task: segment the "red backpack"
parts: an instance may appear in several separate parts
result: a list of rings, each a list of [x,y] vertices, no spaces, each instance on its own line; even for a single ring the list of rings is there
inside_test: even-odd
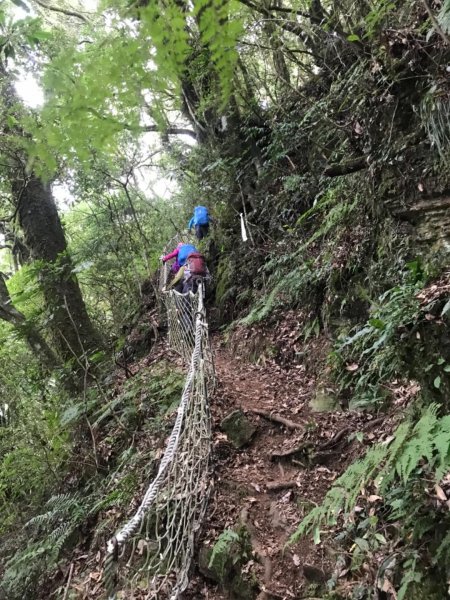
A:
[[[196,276],[206,276],[207,272],[205,258],[201,253],[196,252],[189,254],[186,260],[186,265],[191,275]]]

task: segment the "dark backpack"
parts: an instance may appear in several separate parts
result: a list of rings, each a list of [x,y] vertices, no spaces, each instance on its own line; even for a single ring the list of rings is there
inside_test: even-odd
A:
[[[201,253],[195,252],[188,255],[186,262],[186,266],[189,271],[191,276],[202,276],[202,277],[206,276],[207,272],[206,264],[204,256]]]

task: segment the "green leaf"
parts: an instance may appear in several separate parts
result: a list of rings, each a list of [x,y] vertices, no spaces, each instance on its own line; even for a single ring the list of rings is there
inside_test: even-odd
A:
[[[377,318],[374,318],[369,320],[369,323],[372,327],[383,330],[386,326],[384,322],[381,320]]]
[[[442,377],[438,376],[434,379],[434,381],[433,383],[435,388],[439,389],[441,385],[441,378]]]
[[[375,538],[382,544],[386,544],[387,542],[386,538],[381,534],[379,533],[375,533]]]
[[[369,546],[368,541],[362,538],[356,538],[355,540],[355,544],[364,552],[369,552]]]
[[[359,36],[356,34],[349,34],[351,35],[347,36],[347,40],[352,42],[355,41],[361,41]]]
[[[448,364],[446,364],[443,368],[444,372],[448,372],[446,373],[450,372],[450,365]]]

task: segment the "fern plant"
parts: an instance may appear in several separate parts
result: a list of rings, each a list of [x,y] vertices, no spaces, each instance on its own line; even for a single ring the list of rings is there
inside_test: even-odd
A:
[[[450,535],[446,533],[446,528],[442,527],[436,531],[436,523],[430,516],[427,507],[428,497],[424,484],[424,477],[430,480],[430,485],[437,484],[450,468],[450,415],[439,416],[439,405],[431,404],[424,412],[420,419],[415,423],[410,419],[398,426],[391,441],[379,443],[372,447],[363,458],[350,465],[327,493],[321,505],[314,508],[302,521],[290,540],[291,544],[308,533],[313,532],[316,541],[320,540],[320,531],[323,526],[333,526],[340,522],[352,522],[351,516],[357,503],[361,504],[364,500],[364,491],[374,486],[377,496],[384,500],[383,517],[386,521],[396,522],[400,520],[404,524],[401,539],[418,540],[424,550],[427,542],[423,535],[432,532],[428,543],[435,548],[434,564],[442,566],[449,555],[450,547]],[[410,568],[405,571],[400,587],[403,598],[410,583],[419,580],[411,576]]]
[[[38,574],[44,573],[55,565],[65,545],[83,521],[92,513],[94,508],[93,501],[94,495],[87,495],[85,499],[77,494],[66,493],[52,496],[46,503],[46,512],[38,515],[29,520],[25,526],[26,543],[23,544],[23,548],[15,553],[6,563],[6,567],[2,582],[2,586],[10,599],[28,597],[33,591]]]
[[[370,317],[363,327],[356,328],[351,334],[339,340],[331,358],[341,389],[352,387],[352,408],[373,404],[383,398],[382,384],[394,377],[405,373],[405,362],[402,348],[406,348],[406,344],[414,325],[419,318],[420,312],[419,302],[415,296],[423,286],[422,282],[411,282],[406,276],[406,281],[384,292],[373,306]],[[354,371],[345,368],[348,363],[356,364],[358,370]]]
[[[297,231],[309,229],[309,234],[305,236],[303,243],[293,251],[271,259],[261,270],[269,275],[267,285],[270,290],[256,305],[242,322],[248,325],[262,320],[268,317],[274,309],[280,306],[297,306],[302,303],[307,295],[314,295],[312,291],[316,285],[330,285],[334,269],[331,258],[342,236],[344,236],[351,217],[357,208],[359,198],[357,194],[352,201],[342,202],[340,196],[341,188],[338,186],[329,190],[309,209],[298,218],[296,225]],[[311,247],[321,239],[321,253],[314,258],[310,251]],[[314,224],[312,228],[310,222],[313,218]]]
[[[239,542],[240,538],[236,532],[230,529],[226,529],[221,533],[213,547],[212,553],[209,562],[209,568],[218,563],[220,564],[219,570],[221,575],[223,575],[224,565],[227,560],[231,545]]]

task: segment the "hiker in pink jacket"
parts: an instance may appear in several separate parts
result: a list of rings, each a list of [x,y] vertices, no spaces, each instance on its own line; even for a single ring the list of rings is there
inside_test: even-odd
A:
[[[183,267],[189,254],[198,251],[193,245],[180,242],[174,250],[170,253],[166,255],[161,257],[161,259],[164,263],[174,258],[176,259],[171,268],[171,273],[176,274],[182,265]]]
[[[171,273],[175,274],[179,271],[180,267],[180,265],[178,262],[178,255],[180,247],[184,244],[181,241],[173,251],[166,255],[161,257],[161,259],[163,263],[167,262],[172,259],[176,259],[173,264],[172,264],[170,269]]]

